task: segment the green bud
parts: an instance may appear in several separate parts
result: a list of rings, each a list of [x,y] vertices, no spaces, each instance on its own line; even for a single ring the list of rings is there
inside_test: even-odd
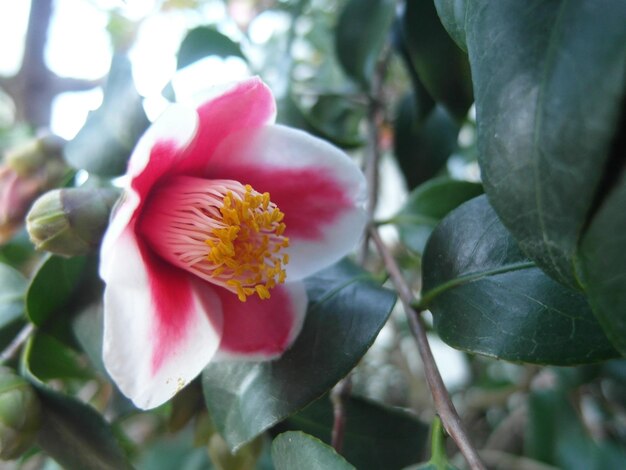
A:
[[[51,135],[46,135],[41,137],[28,141],[14,148],[7,150],[4,157],[6,165],[22,176],[26,176],[44,172],[48,174],[46,179],[60,180],[67,170],[67,165],[63,162],[62,153],[64,142],[61,138]]]
[[[65,256],[74,256],[88,253],[98,246],[107,227],[111,210],[119,196],[119,190],[108,188],[89,189],[85,188],[69,188],[50,191],[36,200],[26,218],[28,232],[37,249],[49,251],[53,253]]]
[[[8,368],[0,366],[0,459],[7,460],[18,458],[23,453],[33,444],[41,423],[41,406],[34,390],[28,382]]]

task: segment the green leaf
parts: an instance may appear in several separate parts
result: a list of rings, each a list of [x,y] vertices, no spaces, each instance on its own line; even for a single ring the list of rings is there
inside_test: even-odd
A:
[[[24,298],[27,287],[27,280],[17,270],[6,264],[0,262],[0,329],[11,323],[21,317],[24,312]]]
[[[593,220],[582,241],[580,256],[580,261],[584,283],[594,312],[602,325],[605,332],[614,345],[622,354],[626,356],[626,240],[624,236],[626,232],[626,220],[624,208],[626,207],[626,175],[622,175],[621,180],[618,185],[605,201]]]
[[[358,147],[363,145],[363,140],[360,135],[359,126],[365,114],[364,107],[350,102],[344,97],[337,95],[320,95],[315,104],[308,113],[304,113],[304,117],[315,131],[316,134],[343,148],[351,148]]]
[[[188,32],[181,44],[177,56],[177,68],[180,69],[192,63],[209,56],[213,55],[221,57],[227,57],[234,56],[246,60],[246,58],[242,52],[239,44],[229,38],[212,27],[200,26]]]
[[[309,299],[309,308],[303,329],[295,343],[280,359],[270,362],[226,362],[209,364],[202,375],[205,399],[215,425],[229,445],[235,450],[281,420],[296,412],[326,392],[352,369],[371,345],[388,317],[395,302],[395,295],[372,280],[368,274],[348,261],[344,261],[309,278],[306,282]]]
[[[356,469],[350,464],[330,446],[311,436],[301,432],[290,431],[282,434],[275,438],[272,444],[272,457],[276,470],[345,470]]]
[[[103,329],[103,308],[102,303],[98,302],[88,306],[80,311],[71,321],[72,330],[76,339],[91,362],[99,371],[105,372],[105,369],[102,357]]]
[[[86,123],[73,140],[64,147],[65,158],[73,166],[78,169],[84,169],[91,173],[103,176],[115,176],[124,173],[131,153],[136,143],[149,124],[148,120],[143,109],[143,99],[136,90],[132,78],[131,64],[128,58],[124,56],[116,56],[113,61],[104,92],[103,104],[95,111],[90,113]]]
[[[70,379],[74,378],[83,379],[87,379],[93,377],[93,373],[89,370],[76,352],[70,349],[58,340],[48,334],[38,331],[29,339],[24,352],[24,360],[31,374],[43,382],[53,379]]]
[[[393,20],[395,5],[394,0],[349,0],[339,16],[335,34],[335,44],[338,60],[348,76],[361,85],[364,90],[369,90],[371,78],[374,72],[378,58],[384,45]]]
[[[465,21],[467,5],[467,0],[433,0],[440,20],[445,29],[455,42],[463,51],[467,52],[467,46],[465,36]]]
[[[86,261],[85,257],[64,258],[57,256],[47,256],[38,268],[28,288],[26,295],[26,304],[28,319],[39,327],[53,314],[66,305],[81,280]]]
[[[460,128],[458,124],[443,107],[437,105],[428,112],[426,116],[421,117],[415,109],[415,95],[407,95],[399,102],[396,118],[394,122],[394,152],[408,186],[412,189],[436,175],[444,168],[449,157],[457,147],[457,139]]]
[[[380,469],[393,470],[403,468],[422,459],[428,440],[428,426],[400,409],[390,408],[362,398],[352,397],[345,402],[346,425],[342,455],[360,470],[376,470]],[[330,443],[333,424],[333,412],[331,402],[327,397],[323,397],[278,426],[278,430],[299,430],[314,436],[326,443]]]
[[[529,1],[504,0],[500,1],[477,0],[469,2],[466,22],[467,41],[475,92],[481,169],[486,191],[496,211],[526,253],[552,277],[570,286],[578,286],[574,265],[579,238],[589,218],[594,200],[602,190],[602,182],[612,140],[616,131],[625,90],[626,52],[626,2],[621,0]]]
[[[512,361],[567,365],[595,362],[617,356],[590,309],[584,296],[580,292],[567,288],[548,277],[521,253],[514,239],[501,223],[484,195],[462,205],[448,215],[434,231],[426,247],[423,259],[423,305],[432,311],[436,328],[443,341],[458,349]]]
[[[446,215],[461,204],[483,193],[482,185],[475,183],[450,179],[446,177],[442,177],[428,181],[411,192],[407,201],[398,214],[391,219],[392,223],[396,224],[402,242],[410,249],[421,254],[432,231],[439,222]]]
[[[73,398],[53,391],[43,387],[36,387],[43,409],[43,422],[37,438],[38,445],[61,465],[68,470],[120,470],[132,468],[121,449],[108,424],[95,409]]]
[[[444,105],[457,120],[464,120],[473,101],[472,84],[468,59],[466,55],[453,41],[442,25],[437,13],[433,1],[411,1],[406,3],[401,24],[401,35],[404,40],[413,65],[425,87],[434,99]]]

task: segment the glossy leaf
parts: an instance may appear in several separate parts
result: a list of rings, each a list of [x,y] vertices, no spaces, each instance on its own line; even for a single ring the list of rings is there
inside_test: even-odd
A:
[[[114,436],[110,427],[98,412],[90,406],[80,402],[75,399],[43,387],[38,387],[37,391],[43,408],[43,422],[37,440],[38,445],[48,454],[67,470],[120,470],[132,468]]]
[[[390,29],[394,14],[395,4],[394,0],[349,0],[346,4],[339,17],[335,34],[335,43],[337,56],[342,67],[349,76],[366,90],[369,90],[370,82],[373,75],[377,61]]]
[[[442,218],[461,204],[483,193],[482,185],[475,183],[450,179],[446,177],[442,177],[428,181],[411,192],[407,201],[398,214],[392,218],[391,222],[397,226],[401,240],[410,249],[421,254],[432,231]]]
[[[36,325],[40,326],[54,313],[67,304],[73,292],[75,292],[87,261],[85,257],[63,258],[57,256],[47,256],[40,265],[30,283],[26,296],[27,317]]]
[[[212,363],[204,370],[202,377],[205,399],[215,425],[233,450],[251,440],[265,430],[299,410],[326,392],[352,369],[371,345],[385,322],[395,302],[395,295],[371,279],[369,275],[348,261],[344,261],[320,272],[306,281],[309,298],[309,308],[303,329],[295,343],[280,359],[270,362],[234,362]]]
[[[621,0],[582,0],[577,2],[533,0],[521,2],[514,0],[497,1],[475,0],[469,3],[466,20],[466,36],[474,83],[481,169],[486,191],[496,211],[526,253],[552,277],[570,286],[578,286],[574,267],[578,242],[595,200],[599,195],[612,140],[616,131],[625,89],[626,67],[626,3]]]
[[[24,360],[28,363],[28,367],[31,373],[40,380],[45,382],[51,379],[69,379],[74,378],[85,379],[90,378],[94,375],[87,368],[76,352],[70,349],[58,340],[53,337],[42,332],[37,332],[27,343]]]
[[[427,245],[423,258],[423,302],[433,313],[435,327],[443,340],[457,349],[513,361],[566,365],[594,362],[617,356],[590,309],[584,295],[577,291],[569,289],[553,280],[536,267],[519,249],[514,239],[501,223],[484,195],[462,205],[448,215],[434,231]]]
[[[428,439],[428,426],[407,413],[395,408],[391,408],[360,398],[352,397],[346,401],[346,424],[342,454],[346,459],[360,470],[376,470],[380,469],[393,470],[399,469],[423,459]],[[314,436],[326,443],[330,443],[333,424],[333,412],[331,403],[328,397],[323,397],[279,425],[277,430],[299,430]]]
[[[445,106],[449,112],[459,120],[463,120],[466,116],[469,108],[473,102],[472,84],[468,59],[466,54],[458,47],[442,25],[437,13],[433,1],[412,1],[406,2],[401,25],[402,34],[413,64],[422,82],[433,98]]]
[[[626,179],[622,176],[621,181],[604,203],[596,215],[582,241],[580,258],[583,277],[590,302],[597,317],[604,328],[605,332],[614,345],[622,354],[626,356],[626,240],[624,236],[626,232]]]
[[[440,20],[445,29],[459,47],[463,50],[467,52],[467,46],[465,38],[465,19],[468,0],[433,0]]]
[[[73,140],[69,141],[64,150],[65,158],[73,166],[78,169],[84,169],[91,173],[104,176],[114,176],[122,174],[126,168],[127,161],[137,141],[149,124],[149,122],[143,109],[143,99],[136,90],[133,82],[130,60],[125,56],[116,56],[113,61],[104,92],[103,104],[95,111],[90,113],[86,123]]]
[[[27,287],[27,281],[22,274],[7,264],[0,263],[0,329],[21,317],[24,311],[24,297]]]
[[[436,175],[444,168],[449,157],[457,147],[457,139],[460,127],[448,112],[442,106],[437,106],[431,109],[426,116],[420,116],[414,105],[415,101],[414,95],[405,96],[399,104],[394,125],[394,152],[403,174],[408,187],[412,189]]]
[[[311,436],[301,432],[290,431],[282,434],[275,438],[272,444],[272,457],[276,470],[345,470],[356,469],[350,464],[330,446]]]
[[[200,26],[188,32],[180,46],[177,57],[177,67],[180,69],[196,61],[212,55],[223,57],[227,57],[234,56],[246,60],[239,45],[228,37],[218,31],[214,27]]]

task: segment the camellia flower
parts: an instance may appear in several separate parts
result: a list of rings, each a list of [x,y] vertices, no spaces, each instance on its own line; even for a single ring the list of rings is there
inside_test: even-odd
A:
[[[174,104],[145,133],[131,157],[127,174],[128,184],[122,201],[114,214],[102,244],[100,273],[106,284],[104,310],[105,319],[103,356],[108,372],[119,387],[140,409],[161,405],[201,372],[208,362],[217,358],[271,359],[279,356],[290,346],[301,329],[308,300],[301,279],[340,259],[355,247],[364,226],[365,181],[359,169],[344,153],[327,143],[300,131],[274,124],[275,103],[270,91],[257,77],[212,91],[197,108]]]

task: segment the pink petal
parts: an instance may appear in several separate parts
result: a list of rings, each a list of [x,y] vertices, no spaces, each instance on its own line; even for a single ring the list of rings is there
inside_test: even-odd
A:
[[[222,337],[218,357],[231,359],[238,358],[249,360],[266,360],[280,356],[294,341],[301,329],[306,311],[307,305],[307,295],[303,284],[298,282],[280,285],[271,290],[271,299],[260,300],[257,296],[250,296],[245,302],[241,302],[236,295],[224,289],[219,289],[218,294],[221,300],[224,313],[224,319]]]
[[[197,137],[189,148],[183,163],[176,168],[176,172],[194,176],[203,176],[207,171],[210,159],[217,146],[230,135],[241,130],[258,128],[274,121],[276,113],[276,105],[271,91],[257,76],[250,79],[227,86],[214,88],[208,91],[209,97],[203,96],[203,102],[197,108],[200,123]]]
[[[103,241],[103,251],[110,252],[110,245],[115,244],[118,237],[127,230],[128,225],[134,222],[148,194],[156,182],[175,165],[182,154],[181,151],[195,135],[198,122],[197,115],[193,109],[177,105],[172,105],[148,129],[139,141],[129,161],[125,193],[122,200],[115,209],[115,213],[109,225]],[[106,273],[107,269],[107,258],[102,256],[100,270]]]
[[[104,297],[104,336],[103,355],[106,368],[122,392],[130,398],[139,408],[148,409],[162,404],[200,373],[217,351],[221,335],[221,310],[218,298],[213,289],[205,283],[200,284],[184,272],[154,257],[135,237],[133,231],[128,229],[102,251],[102,258],[107,267],[101,273],[106,285]]]
[[[290,256],[287,272],[287,282],[297,281],[335,262],[351,251],[359,240],[366,221],[364,206],[366,198],[365,180],[360,170],[352,160],[337,148],[304,132],[281,126],[267,126],[257,130],[241,131],[225,140],[216,151],[211,163],[209,177],[234,179],[251,186],[259,192],[269,192],[271,199],[285,215],[286,235],[290,240],[290,246],[286,251]]]

